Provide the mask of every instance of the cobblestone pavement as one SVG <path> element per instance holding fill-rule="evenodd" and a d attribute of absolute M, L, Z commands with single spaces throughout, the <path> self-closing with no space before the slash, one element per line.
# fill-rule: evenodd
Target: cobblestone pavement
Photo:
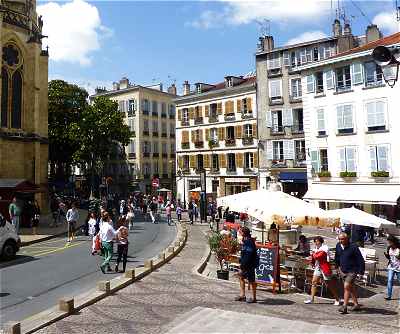
<path fill-rule="evenodd" d="M 289 294 L 273 295 L 268 292 L 258 292 L 258 304 L 249 304 L 233 302 L 233 298 L 238 294 L 238 285 L 233 283 L 209 279 L 193 273 L 193 269 L 199 262 L 205 251 L 205 244 L 204 233 L 207 227 L 195 225 L 189 226 L 190 232 L 187 244 L 180 255 L 154 273 L 111 296 L 83 310 L 78 314 L 69 317 L 41 330 L 40 333 L 164 333 L 171 329 L 171 323 L 177 317 L 198 306 L 264 315 L 280 318 L 277 322 L 287 319 L 307 321 L 311 323 L 329 325 L 371 333 L 397 333 L 399 326 L 399 299 L 385 303 L 382 294 L 366 299 L 361 299 L 363 310 L 357 313 L 351 313 L 345 316 L 339 314 L 336 307 L 326 301 L 321 301 L 321 304 L 307 305 L 303 303 L 305 296 L 298 294 Z"/>

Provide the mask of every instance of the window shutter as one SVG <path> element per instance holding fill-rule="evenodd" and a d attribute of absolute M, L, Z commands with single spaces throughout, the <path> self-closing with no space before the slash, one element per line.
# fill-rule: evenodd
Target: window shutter
<path fill-rule="evenodd" d="M 345 105 L 344 107 L 344 111 L 343 122 L 344 128 L 353 128 L 353 116 L 352 105 Z"/>
<path fill-rule="evenodd" d="M 327 70 L 325 73 L 325 78 L 327 89 L 333 89 L 334 87 L 334 74 L 333 70 Z"/>
<path fill-rule="evenodd" d="M 196 136 L 196 130 L 192 130 L 191 133 L 191 141 L 194 142 L 195 142 Z"/>
<path fill-rule="evenodd" d="M 204 161 L 204 167 L 206 168 L 210 168 L 210 156 L 209 154 L 205 154 L 203 155 Z"/>
<path fill-rule="evenodd" d="M 254 168 L 258 168 L 259 163 L 258 158 L 258 154 L 257 152 L 253 152 L 253 157 L 254 161 L 253 159 L 254 163 Z"/>
<path fill-rule="evenodd" d="M 246 99 L 247 111 L 248 113 L 252 113 L 252 98 L 250 97 Z"/>
<path fill-rule="evenodd" d="M 241 113 L 242 109 L 242 101 L 243 100 L 240 99 L 236 100 L 236 104 L 237 108 L 236 109 L 237 113 Z"/>
<path fill-rule="evenodd" d="M 377 151 L 378 163 L 379 171 L 389 171 L 388 147 L 387 145 L 380 145 L 377 147 Z"/>
<path fill-rule="evenodd" d="M 243 166 L 243 153 L 236 153 L 236 161 L 237 167 L 242 168 Z"/>
<path fill-rule="evenodd" d="M 285 140 L 283 141 L 284 159 L 294 160 L 294 141 L 292 140 Z"/>
<path fill-rule="evenodd" d="M 225 128 L 221 127 L 222 128 L 218 128 L 218 139 L 221 141 L 225 140 Z"/>
<path fill-rule="evenodd" d="M 183 157 L 179 156 L 178 157 L 178 165 L 180 169 L 183 169 Z"/>
<path fill-rule="evenodd" d="M 315 88 L 314 87 L 314 75 L 308 75 L 306 78 L 306 87 L 307 93 L 313 93 Z"/>
<path fill-rule="evenodd" d="M 361 63 L 355 63 L 351 65 L 352 75 L 352 83 L 354 84 L 358 84 L 363 83 L 363 71 L 362 69 L 363 67 Z"/>
<path fill-rule="evenodd" d="M 313 172 L 316 173 L 320 171 L 319 161 L 318 156 L 318 151 L 314 150 L 315 151 L 311 151 L 311 164 Z"/>
<path fill-rule="evenodd" d="M 242 126 L 240 125 L 236 126 L 235 127 L 235 138 L 239 139 L 242 138 Z"/>
<path fill-rule="evenodd" d="M 205 117 L 209 117 L 209 105 L 205 105 Z"/>
<path fill-rule="evenodd" d="M 203 137 L 204 139 L 203 135 L 203 131 L 204 130 L 200 129 L 198 131 L 198 141 L 201 141 L 199 142 L 203 141 Z"/>
<path fill-rule="evenodd" d="M 181 121 L 182 119 L 182 110 L 180 109 L 178 109 L 178 121 Z"/>
<path fill-rule="evenodd" d="M 350 147 L 346 148 L 346 153 L 347 167 L 347 171 L 352 172 L 356 172 L 357 170 L 357 151 L 355 147 Z"/>
<path fill-rule="evenodd" d="M 208 129 L 205 129 L 205 140 L 208 141 L 210 140 L 210 129 L 206 128 Z"/>
<path fill-rule="evenodd" d="M 318 109 L 317 112 L 317 131 L 325 131 L 326 127 L 325 127 L 324 110 L 325 109 Z"/>
<path fill-rule="evenodd" d="M 229 101 L 226 101 L 225 104 L 225 115 L 229 113 Z"/>
<path fill-rule="evenodd" d="M 345 148 L 339 148 L 338 151 L 338 158 L 340 166 L 340 171 L 346 171 L 346 157 Z"/>
<path fill-rule="evenodd" d="M 272 115 L 271 110 L 268 110 L 266 113 L 266 119 L 267 127 L 270 128 L 272 127 Z"/>
<path fill-rule="evenodd" d="M 187 131 L 182 131 L 182 142 L 184 143 L 188 143 L 189 141 L 189 132 Z"/>
<path fill-rule="evenodd" d="M 370 146 L 369 149 L 370 168 L 370 171 L 377 171 L 377 160 L 376 147 L 374 146 Z"/>
<path fill-rule="evenodd" d="M 201 119 L 204 115 L 203 114 L 203 106 L 198 106 L 199 109 L 198 110 L 199 115 L 198 115 Z"/>
<path fill-rule="evenodd" d="M 253 138 L 257 138 L 257 125 L 258 124 L 254 123 L 252 125 L 252 136 Z"/>
<path fill-rule="evenodd" d="M 382 126 L 386 125 L 386 116 L 385 118 L 386 111 L 385 113 L 386 107 L 386 103 L 383 101 L 377 101 L 375 104 L 375 112 L 376 126 Z"/>
<path fill-rule="evenodd" d="M 266 153 L 267 159 L 268 160 L 272 160 L 273 158 L 273 142 L 271 141 L 267 141 L 266 145 L 267 147 Z"/>
<path fill-rule="evenodd" d="M 189 119 L 193 119 L 195 118 L 194 107 L 190 107 L 189 110 Z"/>
<path fill-rule="evenodd" d="M 287 108 L 282 110 L 282 125 L 285 126 L 292 126 L 293 124 L 293 114 L 292 109 Z"/>
<path fill-rule="evenodd" d="M 284 51 L 283 54 L 283 60 L 284 66 L 289 66 L 290 64 L 289 57 L 289 53 L 288 51 Z"/>
<path fill-rule="evenodd" d="M 344 128 L 343 115 L 344 106 L 337 106 L 337 127 L 338 129 L 342 129 Z"/>
<path fill-rule="evenodd" d="M 224 154 L 219 154 L 219 158 L 220 168 L 226 168 L 226 155 Z"/>
<path fill-rule="evenodd" d="M 196 166 L 196 159 L 194 158 L 197 158 L 193 155 L 190 155 L 190 159 L 189 164 L 190 168 L 195 168 Z"/>
<path fill-rule="evenodd" d="M 220 103 L 217 103 L 217 113 L 218 115 L 222 115 L 222 102 L 218 102 Z"/>

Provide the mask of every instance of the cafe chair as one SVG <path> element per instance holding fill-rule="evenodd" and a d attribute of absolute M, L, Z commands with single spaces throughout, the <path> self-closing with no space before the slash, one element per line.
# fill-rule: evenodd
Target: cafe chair
<path fill-rule="evenodd" d="M 280 269 L 280 276 L 281 280 L 284 280 L 288 282 L 288 291 L 290 292 L 292 290 L 297 288 L 296 282 L 296 278 L 293 272 L 293 268 L 288 268 L 281 266 Z"/>
<path fill-rule="evenodd" d="M 308 286 L 310 287 L 310 291 L 311 289 L 313 276 L 314 270 L 306 268 L 304 272 L 305 277 L 304 282 L 304 292 L 306 292 Z M 320 295 L 322 298 L 324 291 L 325 288 L 326 290 L 326 285 L 324 281 L 325 280 L 320 280 L 321 282 L 317 284 L 317 288 L 320 288 Z"/>

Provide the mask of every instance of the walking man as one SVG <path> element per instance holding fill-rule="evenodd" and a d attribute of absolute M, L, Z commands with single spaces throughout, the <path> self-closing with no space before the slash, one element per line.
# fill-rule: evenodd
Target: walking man
<path fill-rule="evenodd" d="M 13 227 L 14 225 L 15 231 L 18 235 L 19 233 L 20 223 L 21 209 L 17 202 L 16 196 L 15 198 L 14 196 L 12 202 L 9 206 L 9 214 Z"/>
<path fill-rule="evenodd" d="M 150 204 L 150 214 L 152 222 L 155 224 L 157 223 L 156 221 L 157 207 L 158 205 L 156 200 L 154 196 L 153 199 Z"/>
<path fill-rule="evenodd" d="M 103 263 L 99 266 L 104 275 L 106 266 L 107 267 L 107 271 L 111 271 L 110 263 L 113 253 L 113 248 L 112 244 L 113 240 L 116 236 L 116 232 L 112 225 L 112 221 L 107 213 L 103 213 L 103 222 L 100 228 L 100 232 L 99 233 L 102 246 L 103 255 L 104 259 Z"/>
<path fill-rule="evenodd" d="M 68 235 L 67 242 L 71 242 L 75 237 L 75 233 L 76 225 L 79 219 L 79 213 L 76 207 L 76 203 L 72 203 L 71 207 L 72 208 L 67 211 L 66 218 L 68 226 Z"/>
<path fill-rule="evenodd" d="M 193 200 L 190 200 L 188 206 L 188 212 L 190 223 L 191 224 L 193 224 L 194 216 L 194 209 Z"/>
<path fill-rule="evenodd" d="M 165 208 L 167 220 L 168 225 L 171 225 L 172 219 L 172 212 L 173 206 L 171 202 L 169 201 L 168 201 L 166 206 Z"/>
<path fill-rule="evenodd" d="M 354 305 L 351 311 L 357 311 L 361 309 L 357 299 L 357 293 L 355 285 L 354 287 L 355 280 L 357 275 L 363 275 L 365 270 L 365 262 L 361 253 L 357 245 L 350 243 L 348 235 L 345 233 L 339 233 L 339 242 L 336 246 L 335 261 L 336 266 L 341 277 L 344 282 L 344 302 L 342 307 L 340 307 L 339 312 L 343 314 L 347 314 L 347 307 L 351 294 Z"/>

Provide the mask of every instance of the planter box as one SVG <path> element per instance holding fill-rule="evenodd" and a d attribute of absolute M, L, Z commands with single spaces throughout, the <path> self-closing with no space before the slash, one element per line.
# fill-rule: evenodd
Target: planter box
<path fill-rule="evenodd" d="M 356 177 L 343 177 L 341 178 L 345 181 L 343 182 L 350 182 L 348 183 L 353 182 L 358 178 Z"/>
<path fill-rule="evenodd" d="M 373 180 L 377 183 L 382 183 L 389 182 L 389 177 L 372 177 Z"/>
<path fill-rule="evenodd" d="M 319 180 L 322 182 L 327 182 L 331 180 L 331 177 L 324 176 L 326 177 L 321 176 L 320 178 L 319 176 Z"/>

